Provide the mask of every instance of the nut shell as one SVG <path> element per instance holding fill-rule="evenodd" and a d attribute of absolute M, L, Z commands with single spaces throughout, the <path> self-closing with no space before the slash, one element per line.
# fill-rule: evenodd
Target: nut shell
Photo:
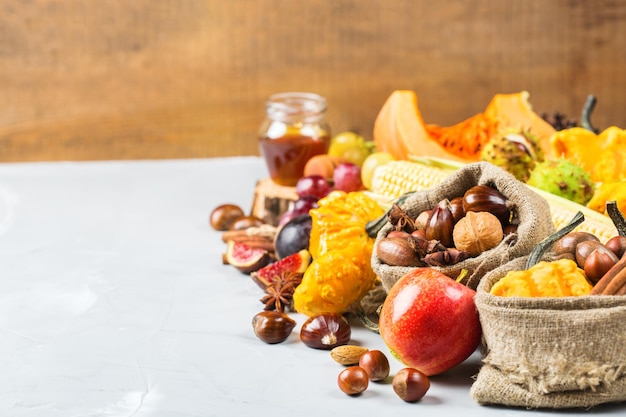
<path fill-rule="evenodd" d="M 430 387 L 430 380 L 425 374 L 414 368 L 404 368 L 397 372 L 392 381 L 392 387 L 395 393 L 403 400 L 407 402 L 415 402 L 421 399 L 426 394 Z"/>
<path fill-rule="evenodd" d="M 229 230 L 244 230 L 253 227 L 259 227 L 265 224 L 263 220 L 255 216 L 243 216 L 238 218 L 230 225 Z"/>
<path fill-rule="evenodd" d="M 359 366 L 365 369 L 371 381 L 379 381 L 383 380 L 389 376 L 390 370 L 390 365 L 386 356 L 379 350 L 372 350 L 362 354 L 359 360 Z"/>
<path fill-rule="evenodd" d="M 469 211 L 455 226 L 453 232 L 454 245 L 457 249 L 469 252 L 470 256 L 477 256 L 484 252 L 497 246 L 503 240 L 503 229 L 500 220 L 492 214 L 487 212 L 477 212 Z"/>
<path fill-rule="evenodd" d="M 575 250 L 575 256 L 576 262 L 580 268 L 584 268 L 585 262 L 588 256 L 595 250 L 599 247 L 603 246 L 601 242 L 592 240 L 586 240 L 577 244 Z"/>
<path fill-rule="evenodd" d="M 599 281 L 606 272 L 617 263 L 618 259 L 614 252 L 604 246 L 599 246 L 586 257 L 583 269 L 588 279 L 593 283 Z"/>
<path fill-rule="evenodd" d="M 300 336 L 302 342 L 309 347 L 317 349 L 330 350 L 338 346 L 347 344 L 351 336 L 351 328 L 347 320 L 340 313 L 323 313 L 308 318 L 301 327 Z"/>
<path fill-rule="evenodd" d="M 511 202 L 498 190 L 488 185 L 475 185 L 467 190 L 463 197 L 463 207 L 466 214 L 471 211 L 476 212 L 488 212 L 496 216 L 504 225 L 509 222 L 511 215 Z"/>
<path fill-rule="evenodd" d="M 337 381 L 340 389 L 345 393 L 349 395 L 358 395 L 367 389 L 369 384 L 368 374 L 364 369 L 358 366 L 351 366 L 341 371 L 338 375 Z"/>
<path fill-rule="evenodd" d="M 368 349 L 364 347 L 353 345 L 342 345 L 334 348 L 330 351 L 330 355 L 333 360 L 339 364 L 348 366 L 358 364 L 360 358 L 364 353 L 368 352 Z"/>
<path fill-rule="evenodd" d="M 209 219 L 210 226 L 219 231 L 224 231 L 228 230 L 231 226 L 237 219 L 245 216 L 244 211 L 238 206 L 234 204 L 223 204 L 216 207 L 211 213 Z"/>
<path fill-rule="evenodd" d="M 433 209 L 431 214 L 428 219 L 425 229 L 425 235 L 427 240 L 436 240 L 440 242 L 446 247 L 450 247 L 454 244 L 453 241 L 452 233 L 455 221 L 451 210 L 449 200 L 445 199 L 437 204 Z"/>
<path fill-rule="evenodd" d="M 376 250 L 377 255 L 383 263 L 393 266 L 423 266 L 425 265 L 420 259 L 415 250 L 415 246 L 410 239 L 410 234 L 409 238 L 395 237 L 387 237 L 380 240 L 377 245 Z"/>
<path fill-rule="evenodd" d="M 578 244 L 584 241 L 595 241 L 599 242 L 599 239 L 594 235 L 590 233 L 581 231 L 571 232 L 567 234 L 555 242 L 553 247 L 553 251 L 558 255 L 566 253 L 570 253 L 575 255 L 576 247 Z"/>
<path fill-rule="evenodd" d="M 255 315 L 252 320 L 252 325 L 256 336 L 266 343 L 271 344 L 281 343 L 287 339 L 296 325 L 295 321 L 286 315 L 277 311 L 264 311 Z"/>
<path fill-rule="evenodd" d="M 615 253 L 618 258 L 621 258 L 626 251 L 626 236 L 622 236 L 618 235 L 613 237 L 606 242 L 605 246 Z"/>

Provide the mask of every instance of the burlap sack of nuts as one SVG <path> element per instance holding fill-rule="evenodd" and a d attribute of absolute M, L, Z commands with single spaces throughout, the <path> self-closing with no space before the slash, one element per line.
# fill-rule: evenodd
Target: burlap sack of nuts
<path fill-rule="evenodd" d="M 487 272 L 516 258 L 529 254 L 540 241 L 555 231 L 547 201 L 531 190 L 509 173 L 504 170 L 486 162 L 479 162 L 466 165 L 452 174 L 437 187 L 417 192 L 410 196 L 400 207 L 414 219 L 424 210 L 431 209 L 443 199 L 451 199 L 463 195 L 467 190 L 476 185 L 489 185 L 495 188 L 513 203 L 513 209 L 519 219 L 516 239 L 506 239 L 498 246 L 479 255 L 449 266 L 434 268 L 453 278 L 457 278 L 463 269 L 469 272 L 462 282 L 475 290 L 480 280 Z M 372 267 L 382 281 L 384 288 L 388 291 L 397 280 L 415 268 L 411 267 L 390 266 L 382 262 L 376 254 L 376 245 L 393 227 L 388 223 L 378 232 L 371 261 Z"/>
<path fill-rule="evenodd" d="M 500 297 L 489 294 L 491 287 L 510 270 L 525 270 L 526 256 L 496 269 L 486 275 L 477 288 L 476 302 L 483 331 L 483 364 L 471 389 L 472 398 L 480 404 L 492 404 L 530 408 L 587 408 L 605 403 L 625 401 L 626 397 L 626 297 L 622 296 L 591 296 L 552 298 L 538 298 Z"/>

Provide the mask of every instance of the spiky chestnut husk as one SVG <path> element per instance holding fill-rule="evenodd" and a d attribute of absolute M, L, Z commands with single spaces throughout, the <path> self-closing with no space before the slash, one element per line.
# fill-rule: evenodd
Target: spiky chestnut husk
<path fill-rule="evenodd" d="M 590 174 L 580 166 L 569 160 L 562 158 L 549 160 L 538 163 L 528 179 L 527 184 L 570 200 L 582 205 L 586 205 L 593 195 L 595 190 L 595 184 L 591 181 Z"/>
<path fill-rule="evenodd" d="M 528 131 L 524 130 L 515 130 L 493 138 L 484 146 L 481 152 L 481 160 L 491 163 L 502 168 L 511 173 L 519 180 L 523 182 L 527 181 L 537 162 L 543 161 L 543 153 L 539 143 L 539 139 Z"/>

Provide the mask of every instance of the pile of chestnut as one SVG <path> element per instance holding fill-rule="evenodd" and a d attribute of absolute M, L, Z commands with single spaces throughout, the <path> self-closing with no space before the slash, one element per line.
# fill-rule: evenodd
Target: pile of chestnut
<path fill-rule="evenodd" d="M 603 245 L 595 235 L 587 232 L 577 231 L 569 233 L 554 243 L 553 250 L 558 258 L 565 258 L 573 260 L 577 263 L 578 267 L 582 269 L 589 280 L 593 284 L 597 283 L 618 261 L 622 256 L 626 250 L 626 236 L 615 236 L 610 239 Z"/>
<path fill-rule="evenodd" d="M 442 200 L 431 209 L 423 211 L 416 218 L 412 218 L 396 204 L 389 210 L 388 217 L 389 223 L 393 226 L 391 231 L 377 243 L 376 253 L 381 262 L 393 266 L 419 267 L 424 266 L 448 266 L 478 255 L 499 245 L 506 235 L 516 232 L 517 226 L 511 202 L 495 188 L 489 185 L 476 185 L 467 190 L 463 196 Z"/>

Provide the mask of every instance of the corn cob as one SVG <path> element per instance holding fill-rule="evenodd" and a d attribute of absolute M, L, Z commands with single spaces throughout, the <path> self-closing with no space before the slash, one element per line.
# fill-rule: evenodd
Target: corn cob
<path fill-rule="evenodd" d="M 452 161 L 437 159 L 422 159 L 414 161 L 393 161 L 376 169 L 372 181 L 371 193 L 375 196 L 381 196 L 376 199 L 383 203 L 411 191 L 418 191 L 439 185 L 444 179 L 461 166 Z M 598 212 L 563 198 L 529 186 L 534 191 L 543 197 L 549 204 L 552 219 L 556 230 L 562 229 L 579 211 L 585 215 L 585 221 L 574 230 L 579 231 L 584 231 L 594 234 L 603 242 L 618 234 L 616 229 L 610 218 Z"/>
<path fill-rule="evenodd" d="M 438 185 L 454 171 L 452 170 L 436 166 L 403 160 L 399 160 L 390 162 L 377 168 L 372 179 L 372 184 L 371 191 L 384 197 L 395 198 L 410 191 L 418 191 Z"/>

